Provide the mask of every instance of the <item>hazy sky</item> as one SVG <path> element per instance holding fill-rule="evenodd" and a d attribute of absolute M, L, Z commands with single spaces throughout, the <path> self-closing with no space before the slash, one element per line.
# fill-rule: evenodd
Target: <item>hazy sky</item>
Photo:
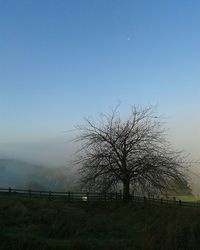
<path fill-rule="evenodd" d="M 83 117 L 103 111 L 108 111 L 110 107 L 115 106 L 120 99 L 122 103 L 122 112 L 127 113 L 130 104 L 142 105 L 159 104 L 158 112 L 166 116 L 167 127 L 171 128 L 171 140 L 178 146 L 185 149 L 197 158 L 200 150 L 200 30 L 200 0 L 170 0 L 166 1 L 154 0 L 58 0 L 17 0 L 0 0 L 0 154 L 10 150 L 16 151 L 21 149 L 22 156 L 27 144 L 36 143 L 43 145 L 44 155 L 48 158 L 46 144 L 63 145 L 63 131 L 72 128 L 75 124 L 80 123 Z M 29 153 L 35 148 L 42 154 L 39 148 L 32 146 Z M 48 151 L 56 154 L 56 145 L 54 150 Z"/>

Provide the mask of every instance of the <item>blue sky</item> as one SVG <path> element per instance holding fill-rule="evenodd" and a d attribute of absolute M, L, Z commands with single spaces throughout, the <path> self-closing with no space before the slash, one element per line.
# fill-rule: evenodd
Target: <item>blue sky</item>
<path fill-rule="evenodd" d="M 173 141 L 179 146 L 193 152 L 199 152 L 200 126 L 199 110 L 200 106 L 200 14 L 200 1 L 172 0 L 165 1 L 155 0 L 58 0 L 21 0 L 17 1 L 7 0 L 0 0 L 0 114 L 1 118 L 0 129 L 0 137 L 1 143 L 20 143 L 46 140 L 57 137 L 62 137 L 62 131 L 69 129 L 81 122 L 83 117 L 106 111 L 117 104 L 120 99 L 122 112 L 127 113 L 130 105 L 134 104 L 144 106 L 151 104 L 159 106 L 158 111 L 168 117 L 167 126 L 172 128 Z"/>

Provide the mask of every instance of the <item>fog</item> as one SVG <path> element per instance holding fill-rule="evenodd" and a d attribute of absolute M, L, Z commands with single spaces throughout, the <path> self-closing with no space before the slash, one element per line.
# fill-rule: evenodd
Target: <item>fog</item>
<path fill-rule="evenodd" d="M 61 135 L 47 138 L 32 138 L 32 140 L 17 141 L 1 142 L 0 145 L 0 159 L 5 159 L 10 158 L 23 161 L 34 164 L 39 165 L 45 166 L 53 168 L 58 167 L 73 167 L 71 162 L 74 158 L 75 154 L 78 144 L 73 141 L 75 137 L 75 133 L 62 133 Z M 175 150 L 183 150 L 184 152 L 192 163 L 190 167 L 190 181 L 194 194 L 200 194 L 200 186 L 199 182 L 200 174 L 200 155 L 199 157 L 200 148 L 199 144 L 200 140 L 200 131 L 199 133 L 200 124 L 199 120 L 197 116 L 195 121 L 186 116 L 182 117 L 179 116 L 178 119 L 173 118 L 164 119 L 166 122 L 165 127 L 170 127 L 167 131 L 167 137 L 170 142 Z M 168 119 L 170 121 L 167 123 Z"/>
<path fill-rule="evenodd" d="M 15 143 L 0 143 L 0 158 L 11 158 L 26 161 L 31 163 L 44 165 L 49 167 L 68 166 L 70 161 L 73 157 L 73 153 L 75 150 L 75 146 L 68 137 L 67 141 L 63 135 L 63 138 L 60 137 L 43 140 Z"/>
<path fill-rule="evenodd" d="M 38 138 L 30 140 L 19 141 L 0 142 L 0 158 L 14 158 L 27 161 L 34 163 L 46 165 L 53 167 L 54 166 L 65 166 L 74 156 L 78 144 L 73 141 L 76 136 L 72 133 L 64 133 L 58 136 L 40 139 Z M 195 124 L 185 119 L 180 119 L 179 122 L 175 121 L 175 122 L 166 123 L 166 127 L 170 127 L 167 131 L 167 137 L 170 142 L 175 150 L 182 150 L 188 155 L 188 159 L 196 163 L 192 165 L 192 167 L 200 172 L 200 165 L 196 162 L 200 162 L 200 154 L 199 156 L 200 148 L 200 132 L 199 130 L 200 126 L 200 122 L 196 121 L 195 120 Z"/>

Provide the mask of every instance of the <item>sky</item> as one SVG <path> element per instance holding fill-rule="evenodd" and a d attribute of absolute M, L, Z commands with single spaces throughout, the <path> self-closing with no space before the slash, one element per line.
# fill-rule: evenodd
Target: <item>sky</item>
<path fill-rule="evenodd" d="M 157 105 L 159 113 L 166 117 L 166 124 L 169 129 L 170 140 L 176 146 L 187 151 L 194 159 L 198 159 L 200 148 L 200 48 L 200 0 L 170 0 L 166 1 L 154 0 L 53 0 L 0 0 L 0 157 L 9 155 L 24 157 L 46 161 L 65 163 L 66 135 L 64 131 L 72 129 L 74 125 L 82 123 L 83 117 L 93 116 L 100 112 L 106 112 L 120 101 L 122 114 L 127 114 L 131 105 L 139 105 L 144 107 L 150 105 Z"/>

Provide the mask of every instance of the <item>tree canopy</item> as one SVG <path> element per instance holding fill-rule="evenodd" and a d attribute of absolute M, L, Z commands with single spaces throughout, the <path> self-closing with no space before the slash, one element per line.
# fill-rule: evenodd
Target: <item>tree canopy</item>
<path fill-rule="evenodd" d="M 97 120 L 85 119 L 85 124 L 78 127 L 80 133 L 76 140 L 82 142 L 76 163 L 79 164 L 83 182 L 87 188 L 102 191 L 108 191 L 115 190 L 121 186 L 123 189 L 123 196 L 124 200 L 129 200 L 130 189 L 137 191 L 139 190 L 144 193 L 153 192 L 161 192 L 166 189 L 169 181 L 182 182 L 186 180 L 185 173 L 187 169 L 182 153 L 173 150 L 170 144 L 167 140 L 161 117 L 156 115 L 153 107 L 141 108 L 133 106 L 128 118 L 123 118 L 117 108 L 109 114 L 100 114 Z"/>

